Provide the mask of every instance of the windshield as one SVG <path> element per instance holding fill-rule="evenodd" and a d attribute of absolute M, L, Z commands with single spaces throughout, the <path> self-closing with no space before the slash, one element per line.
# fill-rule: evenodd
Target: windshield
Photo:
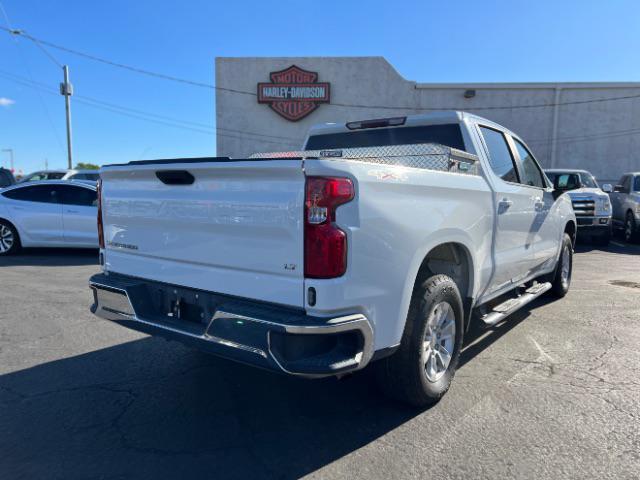
<path fill-rule="evenodd" d="M 599 188 L 599 187 L 594 177 L 590 174 L 585 172 L 580 172 L 564 171 L 562 172 L 545 172 L 550 181 L 554 184 L 556 176 L 567 174 L 575 174 L 579 175 L 582 183 L 583 187 L 590 188 Z"/>
<path fill-rule="evenodd" d="M 56 180 L 61 179 L 64 177 L 65 173 L 63 172 L 51 172 L 46 175 L 46 179 L 51 180 Z"/>
<path fill-rule="evenodd" d="M 599 187 L 595 179 L 591 174 L 585 173 L 580 173 L 581 180 L 583 185 L 588 188 L 599 188 Z"/>
<path fill-rule="evenodd" d="M 35 181 L 46 180 L 53 180 L 62 179 L 66 172 L 48 172 L 36 172 L 28 175 L 21 180 L 21 182 Z"/>
<path fill-rule="evenodd" d="M 366 147 L 428 143 L 438 143 L 453 148 L 464 150 L 464 144 L 459 124 L 442 124 L 425 126 L 405 127 L 379 128 L 310 136 L 305 150 L 313 150 L 343 148 Z"/>

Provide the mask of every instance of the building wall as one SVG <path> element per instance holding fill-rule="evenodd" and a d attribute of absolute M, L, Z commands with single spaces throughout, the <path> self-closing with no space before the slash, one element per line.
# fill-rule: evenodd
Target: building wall
<path fill-rule="evenodd" d="M 423 84 L 406 80 L 382 57 L 275 57 L 271 58 L 216 58 L 216 101 L 217 153 L 221 156 L 241 157 L 257 152 L 299 149 L 308 129 L 313 123 L 338 122 L 421 113 L 432 110 L 464 110 L 483 116 L 507 127 L 522 136 L 544 167 L 574 167 L 590 170 L 600 181 L 615 182 L 625 171 L 640 170 L 640 83 L 532 83 L 510 84 Z M 321 105 L 311 114 L 297 122 L 286 121 L 265 104 L 258 104 L 256 96 L 257 82 L 269 82 L 269 73 L 287 68 L 292 65 L 318 73 L 318 82 L 331 82 L 331 103 Z M 464 98 L 464 92 L 469 89 L 477 91 L 474 98 Z M 599 101 L 608 98 L 618 98 L 617 100 Z"/>

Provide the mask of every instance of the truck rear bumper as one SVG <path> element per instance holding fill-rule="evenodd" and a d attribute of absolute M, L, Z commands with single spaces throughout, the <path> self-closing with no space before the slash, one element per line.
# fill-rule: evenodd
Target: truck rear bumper
<path fill-rule="evenodd" d="M 263 368 L 311 378 L 335 375 L 361 369 L 369 362 L 373 354 L 373 334 L 371 326 L 365 316 L 358 314 L 327 318 L 308 316 L 302 310 L 242 299 L 110 273 L 93 275 L 89 283 L 95 299 L 90 311 L 98 316 L 138 331 L 178 341 L 216 355 Z"/>

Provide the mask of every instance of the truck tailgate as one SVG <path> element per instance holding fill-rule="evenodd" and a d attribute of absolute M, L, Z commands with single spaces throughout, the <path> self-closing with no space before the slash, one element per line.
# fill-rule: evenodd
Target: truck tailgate
<path fill-rule="evenodd" d="M 303 238 L 304 176 L 301 160 L 184 162 L 182 163 L 132 164 L 102 168 L 101 172 L 103 221 L 106 250 L 105 263 L 107 270 L 138 277 L 215 292 L 301 307 L 303 303 Z M 173 172 L 169 176 L 179 180 L 165 183 L 159 179 L 157 172 Z"/>

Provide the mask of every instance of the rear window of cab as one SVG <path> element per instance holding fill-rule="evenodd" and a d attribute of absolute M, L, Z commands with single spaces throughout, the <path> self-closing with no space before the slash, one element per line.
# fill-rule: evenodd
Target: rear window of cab
<path fill-rule="evenodd" d="M 310 136 L 307 142 L 305 150 L 312 150 L 385 146 L 396 145 L 430 143 L 436 143 L 461 150 L 465 150 L 463 138 L 459 124 L 440 124 L 434 125 L 399 127 L 374 128 L 354 131 Z"/>

